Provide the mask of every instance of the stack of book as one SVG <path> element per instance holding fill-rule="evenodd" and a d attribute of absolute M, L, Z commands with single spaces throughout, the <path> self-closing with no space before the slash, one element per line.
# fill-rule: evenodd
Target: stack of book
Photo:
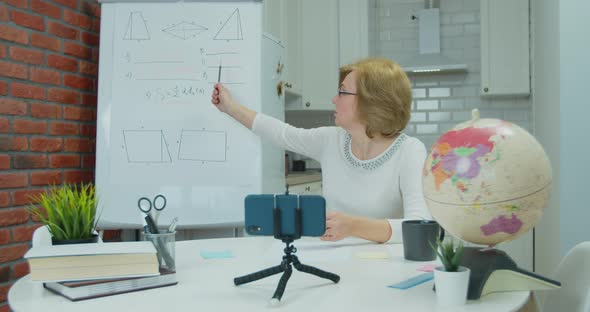
<path fill-rule="evenodd" d="M 104 243 L 61 245 L 34 247 L 27 252 L 25 256 L 29 263 L 31 280 L 43 282 L 44 287 L 73 301 L 81 300 L 177 284 L 175 272 L 167 271 L 160 271 L 155 248 L 151 242 L 122 242 L 118 243 Z"/>

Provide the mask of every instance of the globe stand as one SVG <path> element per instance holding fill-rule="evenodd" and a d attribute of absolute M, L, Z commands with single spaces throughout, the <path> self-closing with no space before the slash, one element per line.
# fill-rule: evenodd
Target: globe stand
<path fill-rule="evenodd" d="M 295 235 L 281 235 L 281 224 L 280 211 L 276 206 L 273 210 L 274 226 L 273 230 L 274 234 L 274 238 L 279 239 L 286 244 L 284 251 L 284 255 L 280 264 L 269 268 L 239 277 L 234 278 L 234 284 L 237 286 L 271 276 L 283 272 L 272 299 L 274 303 L 278 303 L 281 299 L 284 293 L 288 281 L 293 271 L 291 264 L 299 271 L 330 280 L 335 283 L 339 283 L 340 277 L 336 274 L 321 270 L 309 265 L 302 264 L 294 253 L 298 250 L 292 245 L 293 241 L 301 237 L 301 209 L 298 207 L 295 214 Z"/>
<path fill-rule="evenodd" d="M 463 256 L 460 265 L 469 268 L 471 272 L 469 279 L 468 293 L 467 298 L 471 300 L 479 299 L 480 297 L 492 292 L 503 291 L 523 291 L 553 289 L 560 288 L 561 283 L 517 267 L 512 258 L 503 251 L 493 248 L 465 247 Z"/>

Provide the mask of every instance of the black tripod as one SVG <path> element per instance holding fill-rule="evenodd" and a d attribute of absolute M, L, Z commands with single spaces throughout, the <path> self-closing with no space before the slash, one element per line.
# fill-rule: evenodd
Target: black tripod
<path fill-rule="evenodd" d="M 291 264 L 299 271 L 315 275 L 319 277 L 331 280 L 335 283 L 339 283 L 340 277 L 336 274 L 324 271 L 308 265 L 302 264 L 294 254 L 298 250 L 292 244 L 294 240 L 301 237 L 301 211 L 298 207 L 295 214 L 295 235 L 281 235 L 280 210 L 275 207 L 273 212 L 274 216 L 274 237 L 283 241 L 287 245 L 284 249 L 284 254 L 281 264 L 263 270 L 239 277 L 234 278 L 234 284 L 237 286 L 258 280 L 270 276 L 283 272 L 278 284 L 275 292 L 272 298 L 276 300 L 280 301 L 282 297 L 289 279 L 293 271 Z"/>

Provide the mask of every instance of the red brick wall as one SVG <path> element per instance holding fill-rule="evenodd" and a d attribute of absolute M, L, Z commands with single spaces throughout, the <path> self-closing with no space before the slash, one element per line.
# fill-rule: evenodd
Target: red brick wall
<path fill-rule="evenodd" d="M 94 181 L 96 114 L 96 96 L 100 15 L 100 5 L 94 0 L 3 0 L 0 4 L 0 312 L 9 311 L 7 300 L 8 290 L 16 280 L 29 272 L 27 262 L 21 257 L 30 247 L 32 233 L 39 225 L 29 215 L 25 208 L 30 204 L 28 195 L 43 192 L 49 184 L 68 182 Z"/>

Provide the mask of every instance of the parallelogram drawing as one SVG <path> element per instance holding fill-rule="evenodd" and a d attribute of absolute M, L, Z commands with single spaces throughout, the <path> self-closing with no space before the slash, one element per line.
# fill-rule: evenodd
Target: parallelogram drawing
<path fill-rule="evenodd" d="M 227 140 L 227 135 L 225 131 L 195 130 L 187 130 L 183 129 L 180 137 L 178 159 L 181 160 L 186 160 L 208 162 L 226 162 Z"/>

